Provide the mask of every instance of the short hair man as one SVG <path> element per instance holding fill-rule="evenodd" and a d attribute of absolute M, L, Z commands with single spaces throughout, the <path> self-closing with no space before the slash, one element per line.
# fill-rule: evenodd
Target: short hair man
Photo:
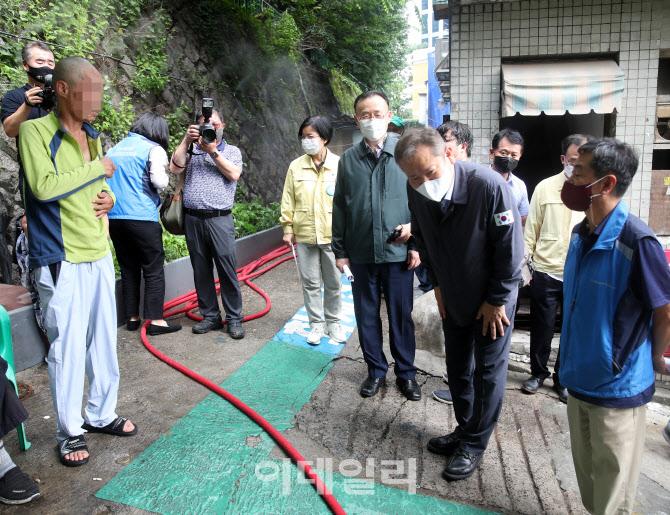
<path fill-rule="evenodd" d="M 530 355 L 531 377 L 522 384 L 522 391 L 533 395 L 550 375 L 547 365 L 550 354 L 558 307 L 563 301 L 563 270 L 572 228 L 583 219 L 583 213 L 569 210 L 561 201 L 560 194 L 562 186 L 572 173 L 572 168 L 579 155 L 578 148 L 592 138 L 579 134 L 574 134 L 566 137 L 562 142 L 561 162 L 564 168 L 561 172 L 542 181 L 537 185 L 531 198 L 530 209 L 524 232 L 524 241 L 532 257 L 536 269 L 529 287 L 531 323 L 530 332 Z M 552 387 L 562 402 L 567 402 L 567 390 L 560 384 L 559 376 L 560 361 L 558 355 L 554 367 Z"/>
<path fill-rule="evenodd" d="M 512 173 L 517 166 L 522 156 L 524 148 L 524 140 L 521 134 L 517 131 L 513 129 L 503 129 L 496 134 L 493 138 L 490 150 L 490 157 L 492 161 L 491 168 L 503 176 L 512 191 L 517 204 L 517 208 L 521 217 L 522 227 L 524 229 L 529 210 L 529 205 L 526 184 Z"/>
<path fill-rule="evenodd" d="M 507 367 L 523 252 L 522 233 L 515 201 L 509 188 L 499 175 L 480 165 L 450 159 L 452 152 L 434 128 L 407 131 L 396 147 L 394 156 L 408 178 L 407 193 L 411 215 L 411 228 L 421 255 L 435 280 L 435 294 L 445 333 L 448 374 L 457 426 L 453 433 L 429 440 L 428 451 L 449 456 L 443 475 L 448 480 L 464 479 L 471 476 L 479 465 L 500 413 L 504 397 Z"/>
<path fill-rule="evenodd" d="M 573 459 L 583 504 L 590 513 L 632 513 L 644 445 L 646 425 L 646 405 L 652 398 L 655 388 L 655 372 L 669 374 L 670 370 L 663 359 L 663 353 L 670 343 L 670 271 L 661 245 L 647 225 L 631 213 L 622 198 L 632 181 L 638 166 L 638 157 L 633 147 L 613 138 L 600 138 L 581 145 L 572 176 L 563 184 L 562 199 L 568 208 L 585 213 L 586 219 L 574 228 L 564 268 L 563 322 L 561 335 L 560 380 L 570 393 L 567 408 Z"/>
<path fill-rule="evenodd" d="M 43 304 L 44 322 L 51 345 L 47 359 L 53 403 L 57 416 L 57 435 L 62 463 L 67 466 L 80 466 L 89 460 L 83 432 L 101 432 L 121 436 L 136 434 L 137 427 L 115 413 L 119 380 L 116 346 L 115 274 L 103 217 L 113 205 L 114 197 L 104 179 L 113 175 L 115 167 L 110 158 L 102 157 L 100 134 L 88 123 L 94 120 L 102 106 L 103 83 L 99 72 L 83 57 L 71 57 L 61 60 L 55 67 L 53 81 L 58 100 L 55 111 L 45 117 L 23 123 L 20 128 L 20 147 L 25 169 L 24 196 L 29 229 L 29 263 L 36 271 L 37 287 Z M 85 419 L 80 415 L 85 372 L 89 380 L 88 400 L 85 410 Z M 96 213 L 93 208 L 95 200 L 101 200 Z"/>
<path fill-rule="evenodd" d="M 216 140 L 209 143 L 203 140 L 196 125 L 189 126 L 171 161 L 170 170 L 176 174 L 186 171 L 183 193 L 185 212 L 184 231 L 194 275 L 194 279 L 200 313 L 203 319 L 191 329 L 195 334 L 203 334 L 215 329 L 220 329 L 224 326 L 217 297 L 213 269 L 214 262 L 218 273 L 222 303 L 224 308 L 227 331 L 233 339 L 242 339 L 246 335 L 242 323 L 242 296 L 236 270 L 235 228 L 231 210 L 233 206 L 238 180 L 242 172 L 242 156 L 238 147 L 228 144 L 223 138 L 224 123 L 218 110 L 213 110 L 210 122 L 216 130 Z M 187 160 L 189 147 L 193 149 L 191 158 Z M 204 121 L 204 117 L 199 114 L 198 119 L 201 125 Z"/>
<path fill-rule="evenodd" d="M 349 266 L 355 278 L 352 284 L 355 311 L 361 348 L 368 368 L 368 376 L 361 385 L 360 394 L 364 397 L 374 396 L 385 383 L 388 365 L 382 346 L 380 307 L 380 287 L 383 288 L 389 320 L 389 336 L 391 352 L 395 361 L 396 384 L 408 400 L 421 400 L 421 389 L 416 381 L 414 325 L 411 315 L 413 304 L 413 269 L 419 264 L 418 253 L 408 249 L 407 243 L 411 236 L 406 191 L 406 178 L 394 160 L 393 154 L 397 140 L 387 137 L 387 127 L 392 115 L 387 98 L 382 92 L 372 90 L 363 93 L 354 101 L 355 119 L 363 135 L 363 140 L 343 154 L 339 162 L 337 181 L 333 200 L 332 239 L 331 245 L 336 258 L 336 264 L 341 272 L 345 265 Z M 391 244 L 387 240 L 396 229 L 400 231 Z"/>
<path fill-rule="evenodd" d="M 33 41 L 25 45 L 22 51 L 22 66 L 27 75 L 27 83 L 22 87 L 6 92 L 2 100 L 0 117 L 7 136 L 12 137 L 18 137 L 20 124 L 27 120 L 39 118 L 47 115 L 52 109 L 42 109 L 43 99 L 40 95 L 45 84 L 40 80 L 47 75 L 52 75 L 55 64 L 54 56 L 49 46 L 45 43 Z"/>
<path fill-rule="evenodd" d="M 468 125 L 454 120 L 451 120 L 444 123 L 437 128 L 438 133 L 440 134 L 445 142 L 447 147 L 452 149 L 452 155 L 455 160 L 468 161 L 471 156 L 474 142 L 472 131 Z"/>

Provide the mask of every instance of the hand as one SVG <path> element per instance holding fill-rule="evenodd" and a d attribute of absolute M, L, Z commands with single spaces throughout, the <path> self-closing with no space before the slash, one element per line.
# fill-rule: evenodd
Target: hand
<path fill-rule="evenodd" d="M 504 335 L 504 329 L 503 324 L 509 326 L 510 322 L 505 313 L 505 306 L 494 306 L 484 301 L 478 310 L 476 319 L 480 319 L 483 315 L 483 324 L 482 335 L 486 335 L 490 328 L 491 334 L 491 339 L 495 339 Z"/>
<path fill-rule="evenodd" d="M 347 258 L 339 258 L 341 259 L 336 259 L 336 266 L 341 273 L 345 273 L 343 269 L 344 265 L 350 266 L 350 260 Z"/>
<path fill-rule="evenodd" d="M 283 241 L 286 246 L 290 249 L 292 248 L 295 243 L 295 235 L 292 233 L 285 233 L 283 237 Z"/>
<path fill-rule="evenodd" d="M 657 356 L 653 356 L 653 368 L 656 373 L 666 375 L 670 375 L 670 358 L 665 358 L 661 355 Z"/>
<path fill-rule="evenodd" d="M 200 136 L 198 128 L 198 125 L 191 125 L 187 130 L 184 137 L 184 141 L 188 144 L 195 141 L 199 140 Z"/>
<path fill-rule="evenodd" d="M 105 216 L 112 208 L 114 204 L 112 197 L 106 192 L 96 194 L 98 198 L 92 201 L 94 210 L 97 218 L 99 219 Z"/>
<path fill-rule="evenodd" d="M 211 143 L 206 143 L 200 138 L 197 143 L 200 148 L 209 154 L 211 154 L 218 151 L 217 147 L 218 143 L 215 141 Z"/>
<path fill-rule="evenodd" d="M 411 225 L 409 224 L 399 225 L 394 229 L 401 229 L 401 234 L 394 240 L 389 243 L 394 244 L 401 244 L 406 242 L 411 236 Z"/>
<path fill-rule="evenodd" d="M 37 86 L 32 88 L 25 92 L 24 96 L 27 101 L 31 106 L 35 106 L 42 103 L 43 99 L 38 95 L 43 89 Z"/>
<path fill-rule="evenodd" d="M 441 318 L 444 319 L 446 318 L 446 309 L 444 303 L 444 301 L 439 287 L 435 287 L 434 292 L 438 307 L 438 310 Z"/>
<path fill-rule="evenodd" d="M 408 262 L 408 270 L 410 270 L 414 269 L 419 266 L 421 262 L 418 251 L 410 250 L 408 253 L 407 264 Z"/>
<path fill-rule="evenodd" d="M 112 178 L 116 169 L 115 165 L 111 159 L 107 157 L 104 157 L 100 159 L 100 161 L 103 165 L 105 169 L 105 174 L 106 178 Z"/>

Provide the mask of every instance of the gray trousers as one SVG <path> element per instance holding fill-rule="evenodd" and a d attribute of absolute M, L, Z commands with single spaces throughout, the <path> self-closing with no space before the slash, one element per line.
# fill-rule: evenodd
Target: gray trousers
<path fill-rule="evenodd" d="M 194 281 L 197 295 L 200 314 L 207 320 L 215 320 L 221 316 L 213 275 L 213 263 L 219 275 L 221 299 L 226 315 L 225 319 L 228 324 L 241 322 L 242 298 L 236 271 L 235 233 L 232 214 L 216 217 L 203 219 L 185 214 L 185 237 L 194 274 Z"/>
<path fill-rule="evenodd" d="M 322 305 L 326 323 L 330 324 L 339 323 L 341 307 L 341 275 L 335 264 L 335 259 L 330 244 L 315 244 L 297 243 L 298 261 L 305 305 L 309 320 L 310 326 L 325 322 L 322 314 Z M 324 288 L 323 304 L 321 294 L 321 286 L 323 282 Z"/>

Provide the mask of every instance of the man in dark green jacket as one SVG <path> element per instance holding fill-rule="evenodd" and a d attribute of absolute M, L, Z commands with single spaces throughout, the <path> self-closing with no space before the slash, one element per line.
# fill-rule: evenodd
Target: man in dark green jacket
<path fill-rule="evenodd" d="M 355 119 L 364 137 L 363 141 L 345 152 L 340 160 L 333 204 L 332 235 L 332 248 L 341 272 L 346 264 L 354 276 L 352 287 L 360 343 L 368 369 L 368 376 L 362 384 L 360 392 L 363 397 L 373 397 L 385 383 L 388 364 L 382 348 L 383 340 L 380 314 L 381 292 L 383 287 L 389 322 L 389 336 L 391 353 L 395 361 L 396 382 L 402 393 L 410 400 L 421 400 L 421 390 L 415 380 L 416 370 L 414 363 L 415 348 L 414 325 L 411 316 L 413 305 L 413 270 L 420 262 L 417 251 L 407 249 L 410 236 L 410 215 L 407 202 L 406 177 L 395 161 L 393 155 L 397 139 L 387 138 L 386 130 L 391 116 L 387 97 L 380 91 L 369 91 L 361 94 L 354 102 Z M 386 241 L 396 228 L 400 232 L 390 244 Z"/>

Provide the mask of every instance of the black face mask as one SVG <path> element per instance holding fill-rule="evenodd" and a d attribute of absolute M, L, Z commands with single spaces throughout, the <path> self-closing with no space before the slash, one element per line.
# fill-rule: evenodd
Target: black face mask
<path fill-rule="evenodd" d="M 47 75 L 53 75 L 53 69 L 46 66 L 36 68 L 34 67 L 28 66 L 28 75 L 35 80 L 39 82 L 44 82 L 38 77 L 43 77 Z"/>
<path fill-rule="evenodd" d="M 494 163 L 495 167 L 499 172 L 504 173 L 508 173 L 513 171 L 517 166 L 520 161 L 509 157 L 498 156 L 494 156 Z"/>

